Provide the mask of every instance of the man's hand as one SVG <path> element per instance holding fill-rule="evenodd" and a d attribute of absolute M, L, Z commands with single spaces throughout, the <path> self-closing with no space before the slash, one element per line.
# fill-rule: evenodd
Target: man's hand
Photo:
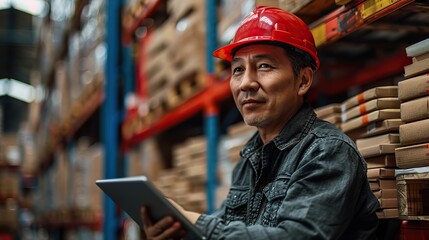
<path fill-rule="evenodd" d="M 176 221 L 170 216 L 164 218 L 153 224 L 150 216 L 146 207 L 141 207 L 141 215 L 144 226 L 144 231 L 146 235 L 147 239 L 151 240 L 174 239 L 180 239 L 185 237 L 186 232 L 181 226 L 180 222 Z"/>
<path fill-rule="evenodd" d="M 193 224 L 195 224 L 196 223 L 198 219 L 201 214 L 195 212 L 187 211 L 181 206 L 177 204 L 177 203 L 170 199 L 168 199 L 173 206 L 177 209 Z"/>

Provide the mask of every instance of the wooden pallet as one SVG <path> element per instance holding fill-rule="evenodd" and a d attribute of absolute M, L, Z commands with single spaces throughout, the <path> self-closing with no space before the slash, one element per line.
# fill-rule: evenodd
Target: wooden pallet
<path fill-rule="evenodd" d="M 147 123 L 152 124 L 171 109 L 171 107 L 168 102 L 168 96 L 171 87 L 168 85 L 161 89 L 158 89 L 149 99 L 148 110 L 148 114 L 145 116 L 146 118 Z"/>
<path fill-rule="evenodd" d="M 205 12 L 205 1 L 197 0 L 170 0 L 172 1 L 168 1 L 167 7 L 167 11 L 168 11 L 172 19 L 172 20 L 176 22 L 190 14 L 197 12 L 201 12 L 203 15 Z"/>
<path fill-rule="evenodd" d="M 205 84 L 205 80 L 204 76 L 205 76 L 203 72 L 196 70 L 192 70 L 185 73 L 180 76 L 177 80 L 174 85 L 170 90 L 168 96 L 167 102 L 170 109 L 174 108 L 182 104 L 200 92 L 204 88 Z"/>

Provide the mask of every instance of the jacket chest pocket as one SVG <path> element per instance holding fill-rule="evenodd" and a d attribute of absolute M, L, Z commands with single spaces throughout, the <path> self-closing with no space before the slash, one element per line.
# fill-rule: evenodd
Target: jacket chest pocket
<path fill-rule="evenodd" d="M 225 202 L 226 209 L 225 220 L 227 224 L 232 221 L 241 221 L 246 222 L 248 200 L 249 198 L 249 188 L 231 187 L 226 199 Z"/>
<path fill-rule="evenodd" d="M 286 195 L 287 190 L 287 186 L 289 178 L 283 178 L 277 179 L 277 180 L 266 185 L 263 190 L 263 193 L 266 198 L 266 203 L 265 207 L 262 211 L 262 224 L 266 226 L 276 226 L 278 221 L 278 212 L 281 205 Z"/>

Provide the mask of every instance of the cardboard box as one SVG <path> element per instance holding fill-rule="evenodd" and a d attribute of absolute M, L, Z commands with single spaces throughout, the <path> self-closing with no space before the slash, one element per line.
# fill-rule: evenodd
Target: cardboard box
<path fill-rule="evenodd" d="M 404 77 L 406 77 L 407 78 L 416 76 L 420 74 L 427 73 L 429 72 L 429 58 L 427 58 L 419 61 L 415 61 L 412 63 L 408 65 L 404 66 Z"/>
<path fill-rule="evenodd" d="M 395 178 L 395 169 L 383 168 L 374 168 L 372 169 L 368 169 L 367 171 L 367 175 L 368 179 L 379 179 L 377 178 L 390 179 Z"/>
<path fill-rule="evenodd" d="M 373 191 L 373 193 L 377 198 L 378 199 L 382 199 L 382 198 L 386 199 L 393 198 L 397 198 L 398 194 L 397 188 L 393 188 L 395 189 L 382 189 L 375 191 Z"/>
<path fill-rule="evenodd" d="M 398 168 L 412 168 L 429 166 L 429 143 L 425 143 L 423 144 L 413 145 L 405 147 L 396 148 L 395 151 L 396 160 L 396 164 Z"/>
<path fill-rule="evenodd" d="M 377 217 L 380 219 L 398 218 L 399 214 L 399 212 L 397 208 L 392 208 L 390 209 L 381 209 L 376 212 Z"/>
<path fill-rule="evenodd" d="M 401 113 L 401 120 L 406 123 L 421 120 L 428 118 L 429 118 L 429 97 L 423 97 L 405 102 L 400 105 Z"/>
<path fill-rule="evenodd" d="M 401 145 L 399 144 L 391 144 L 387 143 L 385 144 L 379 144 L 366 147 L 358 149 L 361 154 L 364 158 L 368 158 L 376 156 L 395 153 L 395 149 Z"/>
<path fill-rule="evenodd" d="M 386 133 L 398 133 L 399 131 L 399 127 L 402 123 L 403 122 L 399 119 L 386 119 L 386 120 L 375 122 L 368 125 L 357 128 L 346 133 L 349 137 L 355 140 L 360 138 L 364 138 L 378 135 Z"/>
<path fill-rule="evenodd" d="M 375 191 L 382 189 L 395 189 L 396 187 L 396 180 L 394 179 L 369 179 L 370 190 Z"/>
<path fill-rule="evenodd" d="M 396 119 L 400 118 L 400 110 L 398 109 L 382 109 L 384 110 L 379 110 L 371 112 L 367 114 L 353 119 L 349 121 L 344 123 L 341 125 L 341 129 L 345 132 L 347 132 L 356 129 L 360 127 L 369 125 L 370 123 L 377 122 L 382 120 L 391 119 Z"/>
<path fill-rule="evenodd" d="M 172 22 L 166 22 L 159 27 L 154 30 L 150 32 L 149 38 L 146 43 L 144 51 L 149 61 L 150 60 L 154 59 L 158 56 L 157 55 L 164 51 L 169 51 L 169 48 L 174 41 L 175 29 L 175 24 Z"/>
<path fill-rule="evenodd" d="M 384 86 L 380 87 L 376 87 L 365 91 L 355 96 L 350 98 L 343 102 L 341 106 L 342 110 L 342 112 L 346 112 L 349 109 L 353 107 L 368 101 L 376 98 L 397 97 L 398 95 L 398 87 L 396 86 Z"/>
<path fill-rule="evenodd" d="M 342 122 L 346 122 L 349 120 L 359 116 L 364 115 L 370 112 L 383 109 L 396 109 L 400 108 L 400 102 L 398 98 L 377 98 L 379 99 L 374 99 L 367 102 L 363 103 L 358 106 L 352 108 L 341 114 L 342 120 Z"/>
<path fill-rule="evenodd" d="M 400 142 L 402 146 L 410 145 L 414 144 L 418 144 L 422 143 L 429 142 L 429 119 L 424 119 L 426 120 L 422 120 L 405 124 L 401 125 L 399 128 L 400 138 Z"/>
<path fill-rule="evenodd" d="M 356 140 L 356 144 L 359 149 L 362 148 L 370 147 L 376 145 L 389 143 L 387 144 L 398 144 L 400 143 L 399 134 L 397 133 L 387 133 L 389 134 L 384 134 L 376 136 L 372 136 L 372 137 L 358 139 Z"/>
<path fill-rule="evenodd" d="M 337 103 L 333 103 L 322 107 L 317 108 L 314 110 L 317 116 L 317 117 L 322 118 L 329 116 L 335 113 L 341 113 L 341 104 Z"/>
<path fill-rule="evenodd" d="M 403 102 L 416 98 L 427 96 L 429 95 L 429 74 L 424 74 L 419 76 L 418 76 L 405 80 L 399 82 L 398 85 L 398 98 Z"/>
<path fill-rule="evenodd" d="M 364 158 L 367 163 L 367 167 L 368 169 L 379 168 L 395 168 L 396 166 L 396 162 L 395 155 L 393 154 L 384 154 L 386 155 L 382 155 L 373 157 Z"/>
<path fill-rule="evenodd" d="M 200 12 L 204 14 L 205 12 L 205 1 L 195 0 L 171 0 L 167 2 L 167 11 L 169 12 L 170 16 L 173 20 L 177 22 L 188 14 L 192 12 Z"/>
<path fill-rule="evenodd" d="M 399 217 L 403 219 L 412 220 L 429 220 L 429 172 L 424 172 L 422 173 L 416 173 L 402 174 L 397 176 L 397 182 L 399 210 Z"/>
<path fill-rule="evenodd" d="M 398 208 L 398 202 L 397 198 L 386 198 L 388 199 L 380 198 L 382 199 L 378 199 L 380 206 L 380 208 L 386 209 L 391 208 L 396 208 L 394 209 Z"/>
<path fill-rule="evenodd" d="M 321 119 L 326 121 L 338 127 L 339 128 L 341 128 L 342 119 L 341 118 L 341 114 L 337 113 L 338 114 L 334 114 L 326 116 L 323 118 L 321 118 Z"/>

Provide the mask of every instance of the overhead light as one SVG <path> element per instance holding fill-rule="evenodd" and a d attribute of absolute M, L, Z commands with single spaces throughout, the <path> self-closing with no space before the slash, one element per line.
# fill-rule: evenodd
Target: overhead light
<path fill-rule="evenodd" d="M 41 16 L 47 11 L 48 5 L 45 0 L 28 0 L 24 1 L 20 0 L 0 0 L 0 9 L 5 9 L 13 7 L 14 8 L 19 10 L 30 14 L 36 16 Z"/>
<path fill-rule="evenodd" d="M 2 9 L 6 9 L 11 7 L 11 3 L 9 2 L 12 0 L 0 0 L 0 10 Z"/>
<path fill-rule="evenodd" d="M 13 79 L 0 79 L 0 96 L 5 95 L 12 97 L 25 102 L 30 103 L 34 101 L 35 100 L 36 92 L 33 86 L 30 85 Z"/>

